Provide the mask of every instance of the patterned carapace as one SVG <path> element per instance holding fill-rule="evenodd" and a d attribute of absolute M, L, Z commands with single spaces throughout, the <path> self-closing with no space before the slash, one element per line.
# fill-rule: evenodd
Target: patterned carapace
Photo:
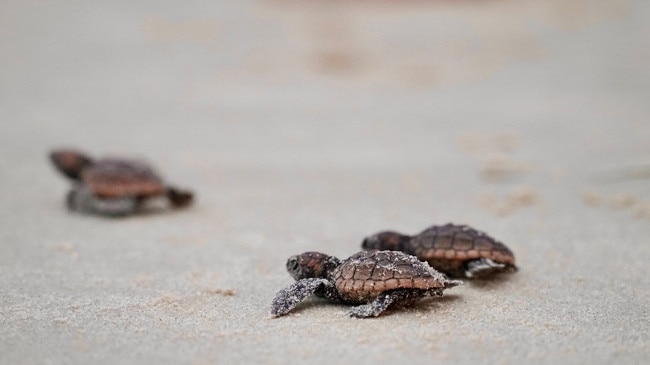
<path fill-rule="evenodd" d="M 460 281 L 450 280 L 430 267 L 426 262 L 421 262 L 414 256 L 395 251 L 380 251 L 374 250 L 360 252 L 341 262 L 337 258 L 320 253 L 308 252 L 291 257 L 287 263 L 287 269 L 297 282 L 279 292 L 272 303 L 272 315 L 279 316 L 286 314 L 310 295 L 314 294 L 329 299 L 352 304 L 367 304 L 356 306 L 348 313 L 352 316 L 363 318 L 379 315 L 392 304 L 399 303 L 405 304 L 423 296 L 442 295 L 443 290 L 460 284 Z"/>
<path fill-rule="evenodd" d="M 450 223 L 445 225 L 433 225 L 413 237 L 390 231 L 381 232 L 365 239 L 362 244 L 363 249 L 381 249 L 401 251 L 410 254 L 415 255 L 418 259 L 426 261 L 434 268 L 455 277 L 478 277 L 487 276 L 495 272 L 516 270 L 514 255 L 511 250 L 502 243 L 482 232 L 465 225 L 455 225 Z"/>

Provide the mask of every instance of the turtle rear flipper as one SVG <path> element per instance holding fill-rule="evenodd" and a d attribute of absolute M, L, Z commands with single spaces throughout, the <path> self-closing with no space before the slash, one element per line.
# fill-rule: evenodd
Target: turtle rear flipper
<path fill-rule="evenodd" d="M 352 317 L 361 318 L 376 317 L 387 309 L 393 303 L 402 299 L 403 293 L 399 290 L 395 291 L 382 293 L 375 299 L 371 302 L 367 304 L 357 306 L 348 311 L 348 315 Z"/>
<path fill-rule="evenodd" d="M 286 288 L 281 290 L 275 297 L 272 302 L 271 309 L 272 316 L 277 317 L 287 314 L 308 297 L 318 292 L 325 291 L 325 288 L 332 285 L 328 280 L 320 278 L 310 278 L 306 279 L 302 279 L 298 281 Z"/>
<path fill-rule="evenodd" d="M 68 208 L 74 211 L 97 214 L 114 217 L 118 217 L 127 215 L 135 211 L 138 205 L 138 200 L 133 197 L 109 198 L 101 198 L 96 196 L 87 188 L 83 186 L 79 186 L 68 192 L 67 202 Z"/>
<path fill-rule="evenodd" d="M 506 265 L 499 263 L 487 258 L 482 258 L 480 259 L 467 262 L 467 269 L 465 275 L 469 278 L 478 278 L 482 277 L 489 276 L 494 273 L 506 270 Z"/>
<path fill-rule="evenodd" d="M 173 187 L 167 187 L 167 193 L 166 195 L 173 207 L 178 208 L 185 207 L 191 204 L 193 200 L 193 194 L 191 191 L 178 189 Z"/>
<path fill-rule="evenodd" d="M 444 287 L 445 289 L 450 288 L 461 285 L 463 285 L 463 281 L 459 280 L 448 280 L 444 283 Z M 439 294 L 442 295 L 442 293 Z"/>
<path fill-rule="evenodd" d="M 441 287 L 429 290 L 415 289 L 400 289 L 384 292 L 368 304 L 360 305 L 352 308 L 347 314 L 353 317 L 360 318 L 376 317 L 382 313 L 391 306 L 406 306 L 411 304 L 420 298 L 427 295 L 436 296 L 443 296 Z"/>

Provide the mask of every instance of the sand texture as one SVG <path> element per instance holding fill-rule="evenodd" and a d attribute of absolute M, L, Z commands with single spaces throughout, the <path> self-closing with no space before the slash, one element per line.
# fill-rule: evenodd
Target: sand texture
<path fill-rule="evenodd" d="M 0 364 L 301 364 L 522 364 L 526 363 L 641 364 L 650 363 L 650 39 L 650 3 L 644 0 L 458 1 L 195 1 L 183 2 L 4 1 L 0 17 Z M 271 319 L 268 307 L 277 291 L 293 282 L 284 267 L 288 256 L 315 249 L 344 258 L 358 251 L 364 236 L 389 228 L 412 234 L 434 223 L 468 223 L 507 244 L 514 251 L 520 271 L 494 280 L 469 282 L 409 308 L 364 321 L 345 316 L 349 306 L 311 298 L 286 317 Z M 156 201 L 138 216 L 116 219 L 71 214 L 62 203 L 69 184 L 52 169 L 46 155 L 51 148 L 72 145 L 97 156 L 124 155 L 149 160 L 170 183 L 195 189 L 197 201 L 190 209 L 172 212 Z"/>

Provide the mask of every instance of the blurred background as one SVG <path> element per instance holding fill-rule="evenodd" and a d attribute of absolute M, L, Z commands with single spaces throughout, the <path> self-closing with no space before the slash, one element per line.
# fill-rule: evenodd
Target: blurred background
<path fill-rule="evenodd" d="M 471 218 L 449 206 L 436 208 L 440 192 L 479 202 L 479 209 L 505 217 L 514 209 L 503 195 L 525 195 L 530 203 L 550 181 L 571 187 L 572 196 L 587 194 L 587 200 L 642 200 L 650 167 L 650 70 L 650 27 L 647 23 L 650 9 L 643 1 L 624 0 L 470 1 L 258 1 L 191 1 L 182 5 L 172 1 L 133 2 L 92 2 L 70 1 L 41 2 L 3 1 L 0 22 L 0 101 L 2 129 L 0 161 L 5 181 L 33 185 L 37 179 L 20 169 L 44 169 L 43 153 L 55 146 L 72 145 L 94 154 L 130 154 L 175 167 L 174 179 L 189 178 L 209 204 L 219 205 L 244 184 L 243 196 L 259 194 L 248 203 L 294 214 L 296 207 L 285 202 L 299 195 L 344 194 L 354 184 L 372 201 L 392 206 L 392 215 L 415 204 L 427 205 L 435 217 Z M 601 180 L 633 180 L 647 178 L 607 192 L 598 191 Z M 406 201 L 390 201 L 393 189 L 412 189 Z M 354 191 L 331 209 L 343 212 Z M 647 216 L 647 206 L 641 204 L 636 215 Z M 501 192 L 499 182 L 511 184 Z M 17 205 L 25 200 L 14 193 Z"/>
<path fill-rule="evenodd" d="M 413 174 L 428 173 L 458 181 L 472 168 L 489 179 L 538 171 L 559 179 L 577 169 L 582 173 L 647 174 L 650 146 L 649 65 L 650 9 L 643 1 L 622 0 L 472 1 L 258 1 L 191 1 L 182 5 L 172 1 L 102 3 L 74 1 L 37 2 L 3 1 L 0 22 L 0 105 L 3 130 L 0 161 L 3 171 L 16 171 L 55 145 L 74 145 L 93 153 L 130 153 L 185 166 L 185 173 L 217 174 L 221 170 L 304 168 L 316 170 L 385 169 L 391 180 L 405 179 L 416 185 Z M 196 184 L 207 176 L 196 177 Z"/>
<path fill-rule="evenodd" d="M 465 302 L 442 307 L 501 323 L 461 324 L 440 317 L 439 327 L 420 333 L 421 338 L 445 335 L 449 349 L 500 349 L 500 354 L 460 350 L 458 360 L 493 360 L 575 356 L 594 361 L 648 359 L 646 323 L 648 294 L 621 290 L 620 276 L 632 287 L 647 288 L 650 215 L 650 3 L 642 0 L 560 0 L 302 1 L 280 0 L 202 1 L 0 1 L 0 231 L 0 296 L 6 332 L 0 335 L 7 362 L 39 358 L 31 342 L 61 361 L 111 357 L 247 361 L 273 358 L 279 340 L 294 354 L 300 353 L 299 340 L 314 344 L 316 354 L 328 354 L 322 343 L 305 339 L 286 322 L 258 323 L 275 291 L 289 282 L 283 264 L 290 254 L 315 249 L 346 257 L 356 251 L 364 235 L 390 228 L 413 234 L 433 223 L 469 223 L 501 239 L 513 249 L 523 270 L 499 288 L 488 286 L 477 293 L 464 289 Z M 168 180 L 197 190 L 197 205 L 189 211 L 113 221 L 67 214 L 61 202 L 68 185 L 48 164 L 46 153 L 56 146 L 75 146 L 95 156 L 110 154 L 140 157 L 154 163 Z M 387 339 L 369 335 L 364 342 L 343 335 L 338 349 L 350 349 L 348 361 L 401 360 L 407 355 L 435 358 L 445 351 L 410 352 L 422 343 L 403 344 L 390 356 L 367 350 L 398 342 L 411 323 L 409 313 L 384 319 L 396 330 Z M 295 321 L 338 321 L 341 307 L 328 307 L 319 312 L 312 308 Z M 503 303 L 534 312 L 491 313 Z M 232 333 L 257 341 L 258 352 L 251 352 Z M 358 328 L 341 315 L 339 326 L 355 337 Z M 228 351 L 220 354 L 204 349 L 217 343 Z M 220 296 L 221 289 L 235 290 L 236 296 Z M 530 334 L 539 342 L 516 342 Z M 543 298 L 543 304 L 526 302 L 530 297 Z M 354 345 L 367 349 L 355 358 Z M 587 274 L 600 269 L 597 280 Z M 456 329 L 474 333 L 469 339 Z M 592 308 L 588 317 L 578 308 Z"/>

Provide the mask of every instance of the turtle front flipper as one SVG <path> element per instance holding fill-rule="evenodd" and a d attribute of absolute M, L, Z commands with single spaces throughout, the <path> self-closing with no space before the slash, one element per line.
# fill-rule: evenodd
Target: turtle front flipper
<path fill-rule="evenodd" d="M 426 295 L 428 291 L 420 289 L 398 289 L 381 293 L 377 298 L 367 304 L 357 306 L 352 308 L 347 314 L 353 317 L 360 318 L 376 317 L 385 311 L 389 306 L 397 304 L 408 305 L 419 298 Z M 442 296 L 442 290 L 439 288 L 429 290 L 430 295 Z"/>
<path fill-rule="evenodd" d="M 131 197 L 109 198 L 101 198 L 96 196 L 87 187 L 79 186 L 69 191 L 67 198 L 67 205 L 69 209 L 84 213 L 89 213 L 115 217 L 124 216 L 133 213 L 136 209 L 138 205 L 138 199 Z"/>
<path fill-rule="evenodd" d="M 466 264 L 467 268 L 465 272 L 466 277 L 471 278 L 477 278 L 489 276 L 495 273 L 500 272 L 506 270 L 507 265 L 499 263 L 487 258 L 483 258 L 479 259 L 470 261 Z"/>
<path fill-rule="evenodd" d="M 310 278 L 306 279 L 302 279 L 277 293 L 272 302 L 271 309 L 272 316 L 277 317 L 287 314 L 308 297 L 314 294 L 318 291 L 324 291 L 325 288 L 332 285 L 328 280 L 320 278 Z"/>

